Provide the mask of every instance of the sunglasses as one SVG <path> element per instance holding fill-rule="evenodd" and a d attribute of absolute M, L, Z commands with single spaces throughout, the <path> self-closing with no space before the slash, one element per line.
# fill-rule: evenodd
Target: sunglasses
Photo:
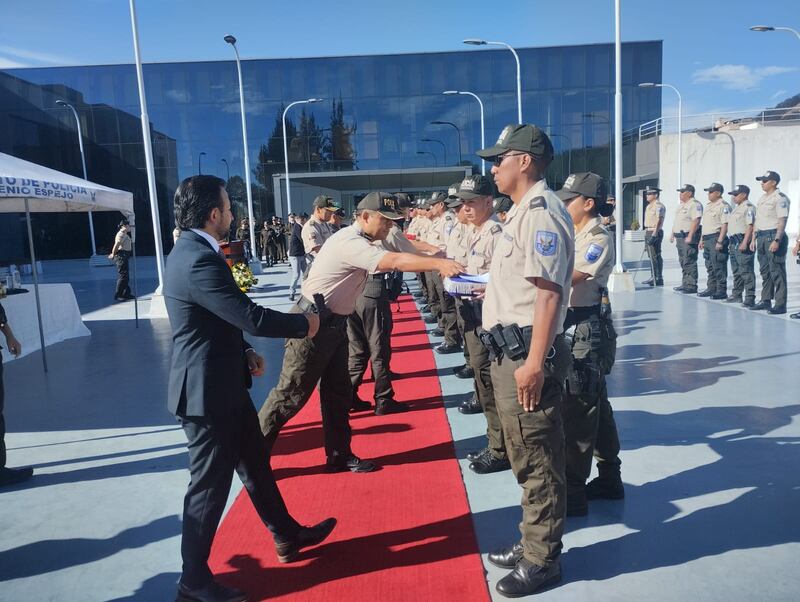
<path fill-rule="evenodd" d="M 495 156 L 492 161 L 492 164 L 497 167 L 499 167 L 505 158 L 510 157 L 526 155 L 529 155 L 529 153 L 506 153 L 504 154 Z"/>

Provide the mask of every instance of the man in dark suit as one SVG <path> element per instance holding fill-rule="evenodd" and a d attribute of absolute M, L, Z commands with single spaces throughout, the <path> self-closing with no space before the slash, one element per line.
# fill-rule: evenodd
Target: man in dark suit
<path fill-rule="evenodd" d="M 235 284 L 232 273 L 220 254 L 217 241 L 227 235 L 233 218 L 223 180 L 212 176 L 194 176 L 181 182 L 174 199 L 176 223 L 182 232 L 168 258 L 164 290 L 165 301 L 174 337 L 168 396 L 169 409 L 178 417 L 187 437 L 191 480 L 184 502 L 182 545 L 183 570 L 179 585 L 177 601 L 245 601 L 245 594 L 215 583 L 207 563 L 211 545 L 229 494 L 233 470 L 238 473 L 258 514 L 273 536 L 280 562 L 293 561 L 301 549 L 322 542 L 336 525 L 332 517 L 312 527 L 301 527 L 288 512 L 269 465 L 269 455 L 248 390 L 252 375 L 263 375 L 264 361 L 244 340 L 242 330 L 256 336 L 299 338 L 313 335 L 319 329 L 318 315 L 284 314 L 255 305 Z"/>

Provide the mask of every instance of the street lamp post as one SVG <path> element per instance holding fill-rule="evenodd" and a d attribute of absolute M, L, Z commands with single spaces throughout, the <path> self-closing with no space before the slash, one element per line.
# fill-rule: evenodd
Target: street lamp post
<path fill-rule="evenodd" d="M 433 159 L 434 169 L 438 168 L 437 167 L 436 157 L 434 153 L 430 151 L 417 151 L 418 152 L 415 154 L 421 155 L 430 155 Z"/>
<path fill-rule="evenodd" d="M 226 182 L 226 186 L 230 179 L 230 171 L 228 162 L 224 157 L 220 160 L 225 164 L 226 168 L 227 177 Z"/>
<path fill-rule="evenodd" d="M 646 82 L 647 83 L 640 83 L 638 87 L 647 88 L 652 88 L 656 87 L 661 88 L 670 88 L 678 95 L 678 136 L 677 140 L 678 144 L 678 149 L 677 153 L 678 159 L 678 185 L 683 187 L 682 166 L 682 97 L 677 88 L 670 84 Z"/>
<path fill-rule="evenodd" d="M 62 100 L 57 100 L 56 105 L 67 107 L 71 110 L 75 119 L 82 165 L 83 177 L 84 180 L 88 180 L 84 149 L 82 137 L 82 130 L 80 120 L 77 111 L 73 105 Z M 93 223 L 93 215 L 91 210 L 87 212 L 90 232 L 92 255 L 93 256 L 97 255 L 96 250 L 95 235 Z"/>
<path fill-rule="evenodd" d="M 288 149 L 286 131 L 286 115 L 290 108 L 296 105 L 317 103 L 325 100 L 321 98 L 310 98 L 308 99 L 295 101 L 290 103 L 284 110 L 282 116 L 283 143 L 285 166 L 285 174 L 287 197 L 287 214 L 292 213 L 291 198 L 290 177 L 288 155 Z"/>
<path fill-rule="evenodd" d="M 516 64 L 517 105 L 518 121 L 522 125 L 522 97 L 521 74 L 521 70 L 519 57 L 515 49 L 507 43 L 492 41 L 487 41 L 480 39 L 465 39 L 462 43 L 470 45 L 498 45 L 507 48 L 514 56 Z"/>
<path fill-rule="evenodd" d="M 437 120 L 435 121 L 431 121 L 430 124 L 435 125 L 448 125 L 452 127 L 456 130 L 458 138 L 458 145 L 459 163 L 459 167 L 462 162 L 461 139 L 461 133 L 459 128 L 454 123 L 447 121 L 443 121 Z"/>
<path fill-rule="evenodd" d="M 206 153 L 205 152 L 201 152 L 199 153 L 198 162 L 198 175 L 202 175 L 202 157 L 206 155 Z"/>
<path fill-rule="evenodd" d="M 421 138 L 420 141 L 423 142 L 429 142 L 436 143 L 441 145 L 443 150 L 443 164 L 447 166 L 446 146 L 444 142 L 440 140 L 436 139 L 428 138 Z"/>
<path fill-rule="evenodd" d="M 255 225 L 252 194 L 246 119 L 245 108 L 245 102 L 241 62 L 237 45 L 237 40 L 233 35 L 229 34 L 223 37 L 225 42 L 231 45 L 234 49 L 236 61 L 239 87 L 240 108 L 242 127 L 245 178 L 247 201 L 248 217 L 251 244 L 255 250 Z M 250 266 L 255 274 L 259 274 L 263 273 L 260 261 L 255 258 L 255 253 L 252 254 L 254 258 Z"/>
<path fill-rule="evenodd" d="M 485 138 L 484 115 L 484 105 L 478 95 L 468 91 L 449 90 L 443 92 L 443 95 L 467 95 L 476 99 L 479 105 L 480 111 L 480 126 L 481 148 L 485 148 Z M 485 176 L 485 161 L 481 161 L 481 174 Z"/>
<path fill-rule="evenodd" d="M 792 33 L 800 40 L 800 31 L 787 27 L 782 27 L 766 26 L 760 25 L 762 26 L 754 26 L 750 27 L 751 31 L 759 32 L 780 31 L 786 31 Z"/>

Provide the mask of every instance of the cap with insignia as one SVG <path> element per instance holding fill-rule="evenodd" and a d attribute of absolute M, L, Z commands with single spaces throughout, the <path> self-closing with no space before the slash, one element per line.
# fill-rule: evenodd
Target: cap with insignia
<path fill-rule="evenodd" d="M 461 197 L 456 196 L 448 199 L 446 203 L 447 207 L 451 209 L 456 209 L 463 205 L 464 201 Z"/>
<path fill-rule="evenodd" d="M 676 190 L 679 192 L 691 192 L 693 195 L 695 192 L 695 188 L 693 185 L 689 184 L 685 184 L 680 188 Z"/>
<path fill-rule="evenodd" d="M 460 184 L 460 189 L 457 195 L 460 199 L 467 200 L 482 197 L 493 196 L 493 185 L 492 181 L 489 177 L 481 175 L 469 175 Z"/>
<path fill-rule="evenodd" d="M 410 197 L 407 193 L 399 192 L 394 195 L 398 202 L 398 207 L 402 209 L 412 208 L 414 204 Z"/>
<path fill-rule="evenodd" d="M 494 199 L 494 211 L 497 213 L 507 213 L 511 209 L 513 205 L 513 201 L 509 197 L 505 196 L 501 196 Z"/>
<path fill-rule="evenodd" d="M 318 195 L 313 202 L 313 206 L 315 209 L 318 208 L 326 209 L 332 211 L 334 211 L 340 208 L 339 206 L 333 198 L 326 195 Z"/>
<path fill-rule="evenodd" d="M 448 188 L 448 199 L 452 199 L 455 198 L 460 188 L 461 182 L 457 182 L 453 184 Z"/>
<path fill-rule="evenodd" d="M 749 195 L 750 191 L 749 187 L 745 185 L 738 185 L 728 193 L 729 195 L 736 196 L 740 194 L 744 194 Z"/>
<path fill-rule="evenodd" d="M 490 159 L 510 151 L 517 151 L 531 154 L 548 162 L 552 160 L 554 155 L 553 146 L 547 134 L 536 125 L 526 124 L 510 124 L 503 129 L 495 145 L 488 148 L 477 151 L 477 155 L 485 159 Z"/>
<path fill-rule="evenodd" d="M 705 192 L 717 192 L 721 193 L 725 192 L 723 187 L 720 183 L 714 182 L 709 186 L 710 187 L 704 189 Z"/>
<path fill-rule="evenodd" d="M 438 203 L 447 201 L 447 194 L 443 191 L 437 191 L 433 193 L 428 201 L 429 206 L 432 206 Z"/>
<path fill-rule="evenodd" d="M 756 177 L 756 180 L 761 182 L 768 181 L 775 181 L 777 185 L 780 181 L 780 177 L 778 173 L 773 171 L 766 171 L 762 176 Z"/>
<path fill-rule="evenodd" d="M 364 210 L 374 211 L 391 220 L 403 218 L 403 214 L 399 212 L 398 206 L 398 202 L 394 195 L 383 192 L 372 192 L 367 195 L 358 203 L 357 208 L 359 211 Z"/>
<path fill-rule="evenodd" d="M 555 193 L 562 201 L 568 201 L 578 196 L 594 199 L 598 207 L 606 202 L 606 187 L 604 179 L 597 174 L 590 172 L 583 172 L 569 175 L 561 189 Z"/>
<path fill-rule="evenodd" d="M 644 195 L 648 195 L 652 194 L 659 195 L 661 191 L 661 189 L 656 187 L 653 187 L 648 185 L 643 191 Z"/>

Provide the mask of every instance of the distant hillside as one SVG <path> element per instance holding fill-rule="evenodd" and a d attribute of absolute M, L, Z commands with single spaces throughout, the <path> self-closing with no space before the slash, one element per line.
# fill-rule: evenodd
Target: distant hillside
<path fill-rule="evenodd" d="M 800 115 L 800 94 L 797 94 L 779 103 L 772 109 L 767 112 L 763 112 L 757 117 L 766 121 L 775 121 L 787 119 L 797 120 Z"/>

